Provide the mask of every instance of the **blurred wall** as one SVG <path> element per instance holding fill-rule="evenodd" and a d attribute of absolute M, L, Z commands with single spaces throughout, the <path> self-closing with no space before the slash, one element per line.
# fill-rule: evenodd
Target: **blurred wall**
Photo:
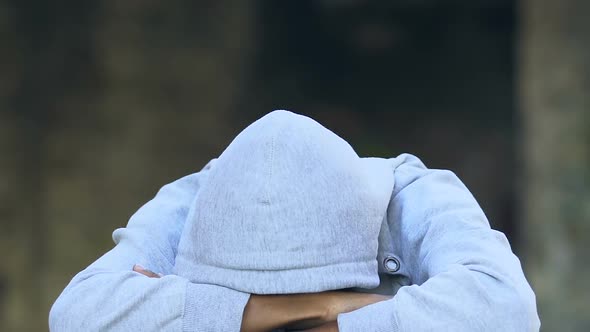
<path fill-rule="evenodd" d="M 199 170 L 208 160 L 217 155 L 235 133 L 229 121 L 239 92 L 245 85 L 245 69 L 250 61 L 253 43 L 253 9 L 242 1 L 211 2 L 206 6 L 189 1 L 181 1 L 172 6 L 165 2 L 153 1 L 141 2 L 129 1 L 34 3 L 14 1 L 1 3 L 0 12 L 6 52 L 0 52 L 2 60 L 0 134 L 2 153 L 0 158 L 1 248 L 9 260 L 0 266 L 0 331 L 46 331 L 49 307 L 73 275 L 112 247 L 111 233 L 115 228 L 124 226 L 132 213 L 155 194 L 160 186 L 186 174 Z"/>
<path fill-rule="evenodd" d="M 530 229 L 543 229 L 544 219 L 529 216 L 525 225 L 518 211 L 523 211 L 518 189 L 526 185 L 536 161 L 520 171 L 521 162 L 530 157 L 527 153 L 544 131 L 528 125 L 537 115 L 517 112 L 514 57 L 519 23 L 514 2 L 506 0 L 444 1 L 440 0 L 248 2 L 233 0 L 210 2 L 125 1 L 33 3 L 14 1 L 0 1 L 0 228 L 0 250 L 6 254 L 6 262 L 0 266 L 0 330 L 16 331 L 45 330 L 49 307 L 73 275 L 112 247 L 111 231 L 124 226 L 130 215 L 165 183 L 196 170 L 218 154 L 245 125 L 273 109 L 284 108 L 312 116 L 349 141 L 360 155 L 390 157 L 407 151 L 419 155 L 431 168 L 452 168 L 472 190 L 495 227 L 506 232 L 515 250 L 519 252 L 545 307 L 558 305 L 551 293 L 542 289 L 556 285 L 555 280 L 545 281 L 547 256 L 529 248 L 540 246 L 552 228 L 531 237 Z M 541 61 L 520 80 L 524 92 L 545 70 Z M 533 39 L 521 61 L 534 61 L 539 39 Z M 526 190 L 542 192 L 546 173 L 535 173 L 537 186 Z M 531 36 L 547 33 L 537 25 L 526 26 Z M 540 6 L 532 0 L 522 7 L 523 15 Z M 559 318 L 554 314 L 547 326 L 558 326 Z M 584 326 L 583 316 L 571 314 L 572 319 Z M 584 115 L 582 103 L 571 107 Z M 568 254 L 577 248 L 561 246 Z M 579 268 L 570 265 L 569 277 Z M 524 146 L 519 143 L 524 134 L 528 140 Z M 531 204 L 541 204 L 531 194 Z M 565 29 L 580 29 L 577 23 Z M 558 241 L 570 240 L 565 234 Z"/>
<path fill-rule="evenodd" d="M 520 54 L 520 89 L 524 123 L 523 142 L 521 148 L 524 165 L 521 182 L 524 186 L 522 196 L 524 219 L 523 231 L 526 235 L 527 245 L 527 272 L 536 291 L 544 331 L 590 331 L 590 289 L 587 284 L 590 279 L 590 250 L 588 244 L 590 230 L 590 2 L 581 0 L 552 1 L 546 0 L 526 0 L 522 5 L 523 24 Z"/>

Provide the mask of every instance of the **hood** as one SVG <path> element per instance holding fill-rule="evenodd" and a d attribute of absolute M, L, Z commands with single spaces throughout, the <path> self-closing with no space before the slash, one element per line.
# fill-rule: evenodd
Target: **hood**
<path fill-rule="evenodd" d="M 372 288 L 379 285 L 377 262 L 378 237 L 393 187 L 393 171 L 384 158 L 360 158 L 347 142 L 309 117 L 286 111 L 274 111 L 251 124 L 238 135 L 213 164 L 204 180 L 191 208 L 180 240 L 174 273 L 193 282 L 219 285 L 254 294 L 281 294 L 315 292 L 353 287 Z"/>

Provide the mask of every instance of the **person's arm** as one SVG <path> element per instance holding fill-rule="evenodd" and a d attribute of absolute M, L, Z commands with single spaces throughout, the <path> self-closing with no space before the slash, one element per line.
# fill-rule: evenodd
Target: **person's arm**
<path fill-rule="evenodd" d="M 395 185 L 387 216 L 394 245 L 413 285 L 400 288 L 393 299 L 370 305 L 355 311 L 338 316 L 338 327 L 341 332 L 360 331 L 538 331 L 540 324 L 537 313 L 534 293 L 525 278 L 518 258 L 514 255 L 504 234 L 491 229 L 483 212 L 469 191 L 455 175 L 449 171 L 427 169 L 418 158 L 410 155 L 402 155 L 391 160 L 394 168 Z"/>
<path fill-rule="evenodd" d="M 249 299 L 244 310 L 241 329 L 242 332 L 253 332 L 270 331 L 280 328 L 290 330 L 303 330 L 311 332 L 326 332 L 337 331 L 336 321 L 338 314 L 355 310 L 367 305 L 386 300 L 392 297 L 377 294 L 334 291 L 326 291 L 328 292 L 298 294 L 270 295 L 260 295 L 252 294 Z M 161 278 L 162 275 L 135 264 L 133 271 L 140 273 L 150 278 Z"/>
<path fill-rule="evenodd" d="M 153 199 L 138 210 L 131 218 L 126 228 L 117 229 L 113 234 L 116 246 L 84 270 L 76 275 L 52 306 L 49 317 L 50 331 L 161 331 L 165 330 L 190 331 L 239 331 L 244 308 L 249 298 L 249 294 L 218 286 L 189 283 L 186 279 L 173 275 L 165 275 L 171 273 L 179 240 L 189 208 L 199 188 L 199 183 L 208 170 L 207 165 L 202 171 L 185 177 L 163 187 Z M 164 274 L 162 278 L 149 278 L 131 270 L 136 263 L 148 269 Z"/>
<path fill-rule="evenodd" d="M 49 317 L 50 331 L 135 331 L 237 331 L 252 332 L 267 331 L 281 327 L 306 328 L 334 321 L 339 313 L 350 311 L 387 298 L 378 295 L 341 292 L 268 296 L 252 295 L 220 286 L 190 283 L 186 279 L 170 274 L 172 270 L 181 233 L 191 204 L 210 165 L 200 172 L 185 177 L 163 187 L 153 199 L 138 210 L 131 218 L 126 228 L 117 229 L 112 236 L 117 246 L 75 276 L 53 305 Z"/>

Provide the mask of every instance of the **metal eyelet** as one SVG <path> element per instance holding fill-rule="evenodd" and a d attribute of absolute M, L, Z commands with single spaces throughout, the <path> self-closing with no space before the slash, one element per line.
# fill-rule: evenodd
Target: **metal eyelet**
<path fill-rule="evenodd" d="M 383 261 L 383 265 L 386 270 L 390 273 L 394 273 L 398 271 L 399 271 L 401 265 L 399 260 L 396 258 L 392 256 L 387 256 Z"/>

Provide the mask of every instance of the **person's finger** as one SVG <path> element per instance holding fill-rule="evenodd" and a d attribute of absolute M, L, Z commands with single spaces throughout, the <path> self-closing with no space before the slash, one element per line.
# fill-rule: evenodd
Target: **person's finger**
<path fill-rule="evenodd" d="M 163 275 L 161 275 L 150 270 L 146 269 L 142 266 L 138 264 L 135 264 L 133 267 L 133 271 L 137 272 L 151 278 L 159 278 Z"/>

